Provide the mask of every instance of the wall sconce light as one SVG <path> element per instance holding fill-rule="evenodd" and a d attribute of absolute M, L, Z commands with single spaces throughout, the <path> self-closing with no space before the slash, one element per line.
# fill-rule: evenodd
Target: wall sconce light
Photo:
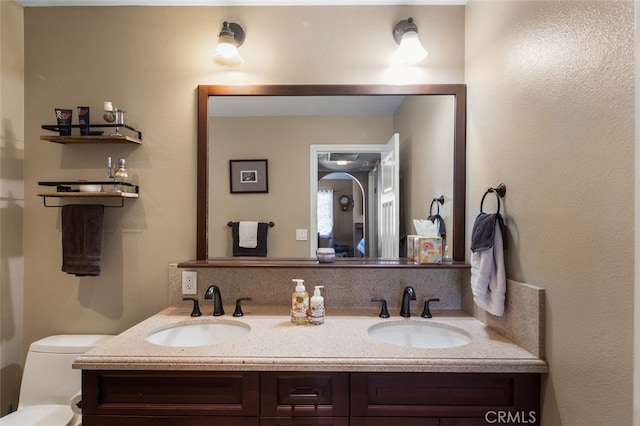
<path fill-rule="evenodd" d="M 419 39 L 417 27 L 412 18 L 411 17 L 407 19 L 399 21 L 395 26 L 393 30 L 393 35 L 394 39 L 399 46 L 393 57 L 393 62 L 405 65 L 412 65 L 417 63 L 424 59 L 428 54 L 428 53 L 421 44 Z"/>
<path fill-rule="evenodd" d="M 245 37 L 245 33 L 243 29 L 239 24 L 225 21 L 221 31 L 218 36 L 218 43 L 212 58 L 215 63 L 225 66 L 233 67 L 241 65 L 244 61 L 240 55 L 237 48 L 243 44 Z"/>

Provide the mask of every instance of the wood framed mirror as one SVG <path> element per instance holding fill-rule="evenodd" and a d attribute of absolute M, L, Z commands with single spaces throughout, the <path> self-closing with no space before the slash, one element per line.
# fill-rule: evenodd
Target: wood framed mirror
<path fill-rule="evenodd" d="M 241 86 L 206 85 L 198 86 L 197 171 L 197 213 L 196 260 L 207 260 L 209 256 L 209 215 L 210 209 L 209 190 L 210 184 L 209 155 L 210 151 L 209 142 L 209 103 L 210 97 L 303 96 L 412 96 L 416 95 L 453 96 L 454 120 L 453 138 L 452 181 L 451 213 L 453 229 L 448 230 L 450 244 L 452 245 L 451 256 L 453 261 L 465 261 L 466 167 L 466 86 L 462 84 L 439 84 L 437 85 L 402 85 L 398 86 L 384 85 L 263 85 Z"/>

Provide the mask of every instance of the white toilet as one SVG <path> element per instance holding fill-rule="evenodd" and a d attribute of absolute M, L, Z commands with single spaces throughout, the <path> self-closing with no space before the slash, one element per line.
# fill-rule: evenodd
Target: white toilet
<path fill-rule="evenodd" d="M 0 419 L 0 426 L 30 426 L 34 425 L 53 426 L 70 426 L 80 424 L 81 416 L 75 413 L 71 407 L 71 400 L 81 389 L 81 371 L 72 369 L 72 364 L 77 357 L 104 341 L 112 337 L 107 335 L 56 335 L 44 338 L 35 342 L 30 345 L 25 364 L 21 385 L 18 409 Z"/>

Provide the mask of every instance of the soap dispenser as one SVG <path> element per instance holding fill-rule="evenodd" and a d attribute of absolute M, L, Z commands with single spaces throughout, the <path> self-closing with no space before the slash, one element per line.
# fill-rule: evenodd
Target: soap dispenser
<path fill-rule="evenodd" d="M 324 286 L 315 286 L 314 293 L 310 300 L 310 312 L 309 323 L 319 325 L 324 323 L 325 311 L 324 303 L 324 299 L 320 291 L 321 288 L 324 288 Z"/>
<path fill-rule="evenodd" d="M 303 279 L 292 279 L 296 284 L 295 290 L 292 295 L 291 316 L 291 322 L 295 324 L 304 324 L 308 323 L 309 296 L 305 288 Z"/>

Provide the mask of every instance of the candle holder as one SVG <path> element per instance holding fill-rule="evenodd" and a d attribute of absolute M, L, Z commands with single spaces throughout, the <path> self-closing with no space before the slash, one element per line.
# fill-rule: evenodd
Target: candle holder
<path fill-rule="evenodd" d="M 112 102 L 106 101 L 104 103 L 104 111 L 103 118 L 106 122 L 124 126 L 125 125 L 125 121 L 124 114 L 127 112 L 114 106 L 113 107 Z M 123 136 L 120 132 L 118 127 L 115 127 L 115 132 L 110 136 Z"/>

